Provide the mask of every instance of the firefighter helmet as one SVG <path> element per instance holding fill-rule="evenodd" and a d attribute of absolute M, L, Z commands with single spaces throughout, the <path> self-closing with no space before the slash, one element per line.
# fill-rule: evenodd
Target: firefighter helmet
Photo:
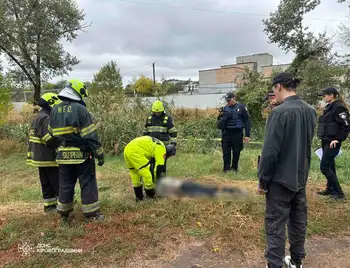
<path fill-rule="evenodd" d="M 82 81 L 73 79 L 74 80 L 69 80 L 68 83 L 67 87 L 71 88 L 72 89 L 78 93 L 82 98 L 84 97 L 88 97 L 88 93 L 87 89 L 85 85 Z"/>
<path fill-rule="evenodd" d="M 157 112 L 164 112 L 164 107 L 162 102 L 158 100 L 157 99 L 154 103 L 153 101 L 152 108 L 152 112 L 156 113 Z"/>
<path fill-rule="evenodd" d="M 42 95 L 38 102 L 38 105 L 42 107 L 47 105 L 51 108 L 52 108 L 58 104 L 62 102 L 61 101 L 56 93 L 46 93 Z"/>

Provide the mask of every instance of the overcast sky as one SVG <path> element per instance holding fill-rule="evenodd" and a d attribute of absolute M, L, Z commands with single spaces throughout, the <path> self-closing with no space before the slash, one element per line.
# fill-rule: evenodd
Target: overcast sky
<path fill-rule="evenodd" d="M 277 8 L 279 0 L 242 0 L 238 1 L 228 0 L 113 0 L 79 0 L 79 5 L 86 11 L 86 21 L 91 21 L 92 25 L 86 32 L 82 32 L 72 44 L 66 45 L 66 49 L 77 56 L 81 63 L 74 68 L 67 78 L 76 78 L 84 80 L 90 80 L 103 64 L 114 59 L 118 64 L 126 84 L 133 76 L 143 74 L 152 78 L 152 63 L 156 61 L 156 79 L 160 79 L 162 73 L 168 78 L 189 79 L 198 80 L 198 70 L 210 68 L 216 68 L 221 65 L 235 63 L 236 56 L 266 52 L 271 53 L 274 57 L 274 64 L 289 63 L 294 55 L 287 55 L 273 44 L 268 44 L 266 36 L 263 32 L 262 20 Z M 322 0 L 322 4 L 314 11 L 308 15 L 307 23 L 313 31 L 318 32 L 326 30 L 331 34 L 336 32 L 337 26 L 343 21 L 347 21 L 349 8 L 346 4 L 338 4 L 336 0 Z M 59 77 L 52 80 L 56 81 L 63 78 Z M 336 50 L 343 50 L 338 45 Z"/>

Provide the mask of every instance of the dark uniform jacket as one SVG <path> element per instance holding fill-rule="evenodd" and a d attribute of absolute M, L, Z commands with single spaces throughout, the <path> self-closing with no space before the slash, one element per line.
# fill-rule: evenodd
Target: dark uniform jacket
<path fill-rule="evenodd" d="M 306 186 L 310 166 L 311 156 L 311 146 L 317 119 L 316 110 L 297 96 L 292 96 L 285 99 L 283 103 L 272 110 L 267 121 L 264 142 L 260 159 L 258 174 L 259 179 L 263 188 L 266 189 L 267 183 L 272 182 L 278 183 L 288 188 L 293 191 L 297 191 Z"/>
<path fill-rule="evenodd" d="M 238 129 L 242 129 L 245 128 L 245 136 L 250 138 L 251 123 L 249 115 L 245 106 L 245 105 L 238 103 L 234 104 L 236 105 L 230 106 L 226 106 L 221 109 L 217 121 L 217 127 L 221 130 L 223 134 L 227 131 Z"/>
<path fill-rule="evenodd" d="M 152 113 L 148 117 L 146 121 L 145 126 L 143 133 L 144 135 L 148 135 L 149 136 L 154 137 L 164 142 L 171 140 L 169 139 L 174 140 L 177 136 L 177 131 L 174 125 L 173 120 L 171 116 L 164 113 L 160 116 L 159 117 Z"/>
<path fill-rule="evenodd" d="M 348 137 L 350 130 L 349 111 L 340 101 L 336 100 L 325 107 L 323 115 L 319 117 L 318 123 L 317 136 L 321 139 L 327 141 L 337 140 L 342 143 Z"/>
<path fill-rule="evenodd" d="M 51 112 L 49 130 L 52 135 L 60 140 L 61 145 L 58 149 L 57 159 L 57 163 L 62 164 L 81 164 L 91 155 L 96 158 L 103 158 L 103 149 L 96 131 L 96 127 L 91 116 L 86 107 L 77 101 L 65 99 L 62 102 L 54 107 Z"/>
<path fill-rule="evenodd" d="M 48 128 L 50 116 L 50 111 L 45 109 L 41 109 L 39 113 L 35 117 L 32 122 L 29 132 L 28 152 L 27 157 L 27 164 L 38 167 L 53 167 L 58 166 L 56 162 L 56 150 L 59 145 L 59 141 L 51 136 L 48 132 Z"/>

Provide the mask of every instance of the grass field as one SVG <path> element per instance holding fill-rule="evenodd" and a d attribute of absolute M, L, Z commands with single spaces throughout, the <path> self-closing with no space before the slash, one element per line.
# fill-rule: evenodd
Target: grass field
<path fill-rule="evenodd" d="M 25 156 L 20 154 L 9 154 L 1 159 L 0 172 L 0 263 L 9 267 L 92 267 L 129 267 L 131 261 L 139 260 L 144 261 L 157 259 L 173 251 L 176 246 L 189 241 L 200 241 L 209 250 L 217 254 L 237 254 L 242 256 L 251 251 L 264 249 L 265 243 L 263 224 L 264 206 L 264 197 L 256 194 L 256 177 L 258 149 L 246 149 L 242 152 L 239 174 L 222 174 L 222 159 L 220 150 L 209 154 L 185 154 L 180 151 L 176 157 L 170 159 L 168 163 L 168 175 L 183 178 L 189 178 L 208 183 L 222 183 L 245 187 L 253 193 L 249 199 L 233 201 L 193 200 L 173 200 L 163 199 L 136 204 L 129 176 L 121 158 L 113 157 L 106 158 L 106 165 L 98 169 L 98 181 L 102 211 L 106 216 L 106 221 L 99 223 L 84 223 L 80 209 L 80 192 L 77 184 L 75 210 L 71 216 L 72 220 L 71 227 L 60 227 L 58 214 L 44 214 L 42 210 L 40 185 L 37 170 L 25 165 Z M 327 198 L 316 196 L 315 192 L 324 188 L 325 180 L 319 169 L 319 160 L 313 156 L 308 188 L 309 212 L 308 237 L 318 236 L 329 237 L 333 235 L 342 236 L 350 231 L 350 201 L 335 202 Z M 66 254 L 32 253 L 26 256 L 17 251 L 22 242 L 29 242 L 34 246 L 45 244 L 64 249 L 81 249 L 82 253 Z M 346 194 L 350 196 L 350 151 L 346 150 L 337 160 L 337 172 Z M 141 267 L 140 262 L 133 267 Z"/>

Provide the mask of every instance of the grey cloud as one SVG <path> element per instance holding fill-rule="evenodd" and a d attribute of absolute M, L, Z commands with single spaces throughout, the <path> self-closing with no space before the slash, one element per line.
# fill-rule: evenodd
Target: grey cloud
<path fill-rule="evenodd" d="M 236 56 L 254 53 L 267 52 L 271 53 L 280 64 L 290 61 L 292 54 L 286 54 L 275 45 L 267 43 L 267 36 L 263 32 L 262 17 L 250 15 L 234 15 L 233 12 L 256 14 L 267 14 L 275 10 L 280 1 L 276 0 L 257 1 L 253 0 L 240 1 L 224 0 L 179 0 L 175 1 L 165 0 L 136 0 L 140 2 L 180 6 L 191 8 L 228 11 L 225 13 L 221 13 L 197 11 L 129 3 L 113 0 L 96 0 L 92 1 L 80 1 L 81 6 L 86 12 L 88 21 L 92 20 L 92 24 L 87 33 L 81 33 L 68 50 L 77 55 L 81 62 L 75 69 L 74 73 L 84 70 L 92 73 L 97 71 L 105 62 L 112 59 L 116 60 L 124 76 L 131 76 L 142 72 L 150 76 L 152 72 L 151 63 L 156 62 L 158 77 L 162 72 L 167 76 L 198 76 L 198 69 L 215 68 L 223 64 L 234 63 Z M 334 4 L 328 3 L 313 13 L 311 17 L 324 16 L 330 18 L 330 11 L 339 14 L 340 8 L 334 0 Z M 327 22 L 317 21 L 324 26 Z M 348 8 L 343 5 L 342 9 Z"/>

